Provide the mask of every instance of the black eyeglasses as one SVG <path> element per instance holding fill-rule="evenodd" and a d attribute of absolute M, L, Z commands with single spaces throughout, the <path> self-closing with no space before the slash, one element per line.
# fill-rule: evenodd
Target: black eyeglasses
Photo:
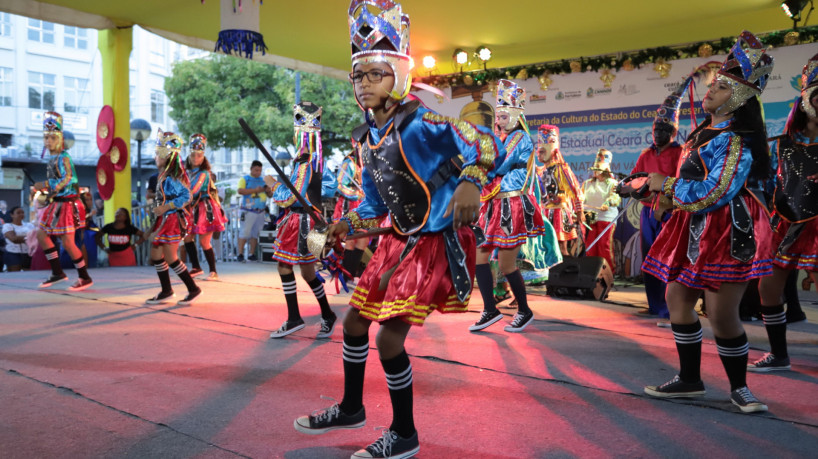
<path fill-rule="evenodd" d="M 394 74 L 377 70 L 373 70 L 368 72 L 354 72 L 349 74 L 349 80 L 354 83 L 361 83 L 365 75 L 369 83 L 380 83 L 385 76 L 394 76 Z"/>

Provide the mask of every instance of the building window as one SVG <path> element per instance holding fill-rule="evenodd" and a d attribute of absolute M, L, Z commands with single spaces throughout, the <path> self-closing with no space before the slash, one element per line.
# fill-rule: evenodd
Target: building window
<path fill-rule="evenodd" d="M 28 18 L 28 40 L 50 44 L 54 44 L 54 29 L 55 31 L 54 23 Z"/>
<path fill-rule="evenodd" d="M 166 42 L 163 38 L 151 33 L 149 42 L 150 44 L 150 49 L 149 60 L 150 64 L 161 67 L 165 67 L 165 52 Z"/>
<path fill-rule="evenodd" d="M 88 47 L 87 29 L 75 27 L 65 26 L 64 31 L 64 46 L 74 48 L 86 50 Z"/>
<path fill-rule="evenodd" d="M 151 90 L 151 121 L 160 124 L 164 123 L 164 116 L 165 96 L 163 92 L 155 90 Z"/>
<path fill-rule="evenodd" d="M 12 106 L 13 82 L 13 70 L 10 68 L 0 67 L 0 106 Z"/>
<path fill-rule="evenodd" d="M 55 94 L 56 90 L 55 83 L 56 77 L 52 74 L 47 74 L 35 72 L 29 72 L 29 108 L 47 110 L 55 110 Z"/>
<path fill-rule="evenodd" d="M 134 119 L 134 115 L 133 114 L 136 107 L 136 90 L 135 86 L 131 85 L 129 87 L 129 111 L 130 115 L 129 117 L 130 119 Z"/>
<path fill-rule="evenodd" d="M 0 36 L 11 36 L 11 18 L 10 13 L 0 12 Z"/>
<path fill-rule="evenodd" d="M 88 106 L 90 102 L 90 95 L 88 89 L 88 79 L 69 77 L 64 77 L 65 91 L 65 99 L 64 108 L 65 112 L 76 113 L 88 113 Z"/>

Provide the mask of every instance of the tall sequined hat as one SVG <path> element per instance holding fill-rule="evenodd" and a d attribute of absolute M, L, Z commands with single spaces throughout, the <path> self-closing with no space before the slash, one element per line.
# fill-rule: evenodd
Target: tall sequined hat
<path fill-rule="evenodd" d="M 611 170 L 610 166 L 612 161 L 612 152 L 606 149 L 599 149 L 594 163 L 590 170 L 595 171 L 605 171 L 610 172 Z"/>
<path fill-rule="evenodd" d="M 189 151 L 191 152 L 196 151 L 200 151 L 205 152 L 207 144 L 207 139 L 205 135 L 200 133 L 196 133 L 191 136 L 189 140 Z"/>
<path fill-rule="evenodd" d="M 732 94 L 728 101 L 716 109 L 716 114 L 722 115 L 731 113 L 740 107 L 752 97 L 759 96 L 765 88 L 773 68 L 773 58 L 768 55 L 762 43 L 749 31 L 744 31 L 738 38 L 726 60 L 717 74 L 716 80 L 727 83 L 732 89 Z"/>
<path fill-rule="evenodd" d="M 409 17 L 402 12 L 402 5 L 391 0 L 352 0 L 348 12 L 348 21 L 352 52 L 352 68 L 359 64 L 385 63 L 390 66 L 394 75 L 394 85 L 388 94 L 395 101 L 403 100 L 408 94 L 411 87 L 411 72 L 413 62 L 409 54 L 409 34 L 410 24 Z"/>
<path fill-rule="evenodd" d="M 156 155 L 163 158 L 167 158 L 175 154 L 180 154 L 182 149 L 183 143 L 182 139 L 176 134 L 172 132 L 166 132 L 158 129 L 157 134 L 155 152 Z"/>
<path fill-rule="evenodd" d="M 802 71 L 801 86 L 801 106 L 808 116 L 815 118 L 818 114 L 810 102 L 810 100 L 815 92 L 818 88 L 818 53 L 807 62 Z"/>
<path fill-rule="evenodd" d="M 654 121 L 654 126 L 659 123 L 664 123 L 669 125 L 678 131 L 680 114 L 680 108 L 682 104 L 682 99 L 688 89 L 693 78 L 692 76 L 688 76 L 663 102 L 658 109 Z"/>
<path fill-rule="evenodd" d="M 46 111 L 43 116 L 43 134 L 56 134 L 60 140 L 61 150 L 64 149 L 63 128 L 63 118 L 61 114 L 53 111 Z"/>
<path fill-rule="evenodd" d="M 559 137 L 559 130 L 558 126 L 554 125 L 542 124 L 538 129 L 538 143 L 547 143 L 551 138 L 558 139 Z"/>
<path fill-rule="evenodd" d="M 511 130 L 516 126 L 524 112 L 525 108 L 525 90 L 514 82 L 504 79 L 500 79 L 497 83 L 497 91 L 495 109 L 496 112 L 507 113 L 509 117 L 509 121 L 507 126 L 507 130 Z"/>

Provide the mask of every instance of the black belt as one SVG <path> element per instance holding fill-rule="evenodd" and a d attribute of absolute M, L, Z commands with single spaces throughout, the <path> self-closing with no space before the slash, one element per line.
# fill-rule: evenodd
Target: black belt
<path fill-rule="evenodd" d="M 301 214 L 307 214 L 309 213 L 304 207 L 300 206 L 291 206 L 289 209 L 291 212 Z"/>
<path fill-rule="evenodd" d="M 68 196 L 56 197 L 52 198 L 52 201 L 57 202 L 70 202 L 75 200 L 79 198 L 76 194 L 72 196 Z"/>
<path fill-rule="evenodd" d="M 426 186 L 429 191 L 429 195 L 433 196 L 435 191 L 445 184 L 452 176 L 459 175 L 462 170 L 463 160 L 459 155 L 454 157 L 442 164 L 429 180 L 426 182 Z"/>

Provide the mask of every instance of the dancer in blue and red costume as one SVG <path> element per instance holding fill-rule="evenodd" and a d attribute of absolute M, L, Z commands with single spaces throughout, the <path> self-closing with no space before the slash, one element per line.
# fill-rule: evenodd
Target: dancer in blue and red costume
<path fill-rule="evenodd" d="M 773 371 L 787 370 L 791 368 L 786 339 L 787 315 L 790 311 L 785 311 L 783 297 L 785 285 L 788 277 L 793 270 L 802 269 L 808 271 L 813 280 L 818 281 L 818 204 L 815 198 L 818 192 L 818 131 L 818 53 L 807 62 L 802 72 L 801 94 L 795 102 L 783 136 L 779 137 L 773 145 L 773 184 L 774 236 L 771 254 L 774 263 L 772 275 L 761 279 L 759 283 L 762 316 L 772 351 L 748 366 L 748 371 L 761 373 Z"/>
<path fill-rule="evenodd" d="M 316 275 L 315 266 L 318 260 L 307 248 L 307 235 L 314 225 L 309 213 L 286 186 L 276 182 L 271 184 L 273 201 L 285 210 L 277 223 L 278 236 L 274 242 L 272 258 L 278 261 L 278 271 L 280 275 L 287 305 L 287 319 L 278 330 L 271 333 L 270 338 L 281 338 L 304 328 L 305 323 L 300 314 L 298 303 L 294 265 L 299 265 L 301 276 L 311 288 L 319 304 L 321 312 L 320 330 L 316 336 L 317 340 L 331 337 L 336 321 L 336 316 L 329 306 L 322 280 Z M 320 205 L 321 200 L 324 165 L 321 142 L 321 122 L 322 108 L 310 102 L 303 102 L 293 106 L 294 114 L 295 141 L 297 154 L 290 179 L 295 187 L 312 207 Z"/>
<path fill-rule="evenodd" d="M 389 0 L 353 0 L 349 10 L 353 53 L 351 80 L 358 103 L 365 112 L 367 122 L 354 130 L 353 135 L 362 145 L 364 201 L 330 228 L 327 236 L 332 240 L 361 228 L 376 228 L 382 219 L 389 215 L 394 232 L 383 236 L 378 249 L 361 276 L 344 320 L 343 366 L 344 370 L 344 395 L 341 402 L 315 414 L 296 418 L 294 428 L 303 433 L 318 434 L 337 429 L 365 426 L 366 416 L 362 401 L 365 365 L 369 352 L 369 328 L 374 321 L 379 324 L 376 344 L 386 377 L 393 409 L 392 423 L 378 440 L 354 454 L 354 458 L 406 458 L 418 453 L 419 443 L 413 415 L 413 372 L 404 342 L 413 325 L 420 326 L 434 310 L 449 313 L 466 311 L 472 287 L 476 252 L 475 235 L 468 224 L 478 220 L 481 188 L 487 181 L 498 154 L 504 156 L 499 140 L 491 133 L 466 122 L 442 116 L 421 106 L 419 101 L 404 101 L 410 89 L 409 20 L 401 11 L 401 5 Z M 454 164 L 459 155 L 463 164 Z"/>
<path fill-rule="evenodd" d="M 476 277 L 483 301 L 484 307 L 479 320 L 468 328 L 472 331 L 482 330 L 502 319 L 502 315 L 497 308 L 493 292 L 494 284 L 489 259 L 492 252 L 497 248 L 499 270 L 505 275 L 516 301 L 518 310 L 511 323 L 503 329 L 508 332 L 522 332 L 533 320 L 533 313 L 527 303 L 526 287 L 522 275 L 517 267 L 517 257 L 521 248 L 529 238 L 536 237 L 544 232 L 543 216 L 532 187 L 537 177 L 536 157 L 524 115 L 525 101 L 525 90 L 509 80 L 498 80 L 497 91 L 495 132 L 503 142 L 506 154 L 496 172 L 496 177 L 483 190 L 481 199 L 482 205 L 479 225 L 485 233 L 486 242 L 480 246 L 477 254 Z"/>
<path fill-rule="evenodd" d="M 334 220 L 339 219 L 357 207 L 364 198 L 364 194 L 361 187 L 362 167 L 358 142 L 352 139 L 352 152 L 344 158 L 338 173 L 338 190 L 340 194 L 333 215 Z M 351 278 L 357 277 L 362 256 L 369 242 L 369 238 L 363 238 L 346 242 L 343 263 L 344 270 L 349 274 Z"/>
<path fill-rule="evenodd" d="M 197 235 L 209 267 L 209 275 L 206 280 L 214 281 L 218 280 L 215 254 L 211 245 L 211 240 L 214 232 L 224 231 L 226 219 L 220 204 L 217 191 L 211 177 L 211 166 L 205 155 L 207 143 L 206 137 L 202 134 L 194 134 L 190 139 L 189 148 L 190 152 L 185 164 L 189 174 L 192 200 L 189 205 L 192 222 L 191 232 L 184 238 L 184 245 L 192 267 L 190 274 L 194 277 L 202 273 L 195 240 Z"/>
<path fill-rule="evenodd" d="M 178 246 L 190 231 L 191 223 L 187 205 L 190 200 L 190 182 L 182 163 L 181 154 L 183 140 L 175 133 L 158 130 L 155 160 L 159 173 L 157 184 L 156 206 L 152 212 L 158 217 L 151 230 L 152 245 L 150 252 L 151 262 L 155 267 L 160 280 L 161 292 L 145 302 L 149 304 L 157 304 L 169 302 L 175 295 L 171 287 L 169 268 L 173 270 L 184 283 L 188 290 L 186 297 L 178 302 L 179 306 L 193 303 L 202 293 L 185 266 L 178 258 Z"/>
<path fill-rule="evenodd" d="M 69 279 L 60 266 L 59 251 L 50 237 L 55 236 L 59 237 L 65 250 L 70 256 L 78 272 L 79 279 L 67 289 L 71 291 L 80 291 L 92 286 L 93 282 L 87 271 L 87 267 L 80 250 L 75 243 L 75 232 L 85 227 L 85 207 L 79 196 L 78 180 L 72 158 L 65 149 L 63 135 L 63 117 L 57 112 L 46 112 L 43 119 L 43 131 L 45 148 L 50 154 L 47 167 L 47 181 L 34 184 L 36 190 L 47 190 L 50 202 L 41 216 L 37 233 L 38 240 L 52 269 L 52 274 L 48 279 L 40 284 L 38 288 L 44 288 Z"/>
<path fill-rule="evenodd" d="M 743 412 L 767 411 L 767 407 L 748 390 L 746 379 L 749 344 L 739 317 L 739 305 L 749 280 L 772 274 L 771 251 L 772 233 L 766 208 L 759 200 L 758 186 L 769 174 L 770 159 L 760 97 L 773 66 L 773 61 L 757 38 L 747 31 L 741 34 L 702 102 L 702 109 L 710 115 L 689 137 L 685 143 L 676 178 L 656 173 L 649 174 L 649 188 L 671 200 L 675 210 L 646 257 L 643 269 L 668 284 L 666 298 L 680 362 L 680 374 L 664 384 L 644 387 L 648 395 L 665 398 L 701 396 L 706 392 L 700 374 L 702 337 L 702 329 L 694 307 L 703 290 L 719 355 L 730 382 L 731 400 Z"/>

